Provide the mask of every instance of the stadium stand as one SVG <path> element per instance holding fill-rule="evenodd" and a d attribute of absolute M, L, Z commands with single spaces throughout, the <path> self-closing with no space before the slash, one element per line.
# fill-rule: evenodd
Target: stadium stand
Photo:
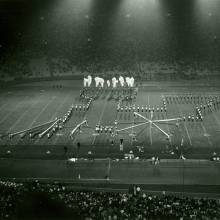
<path fill-rule="evenodd" d="M 26 183 L 18 183 L 7 181 L 1 181 L 0 184 L 1 197 L 0 202 L 0 207 L 1 219 L 14 219 L 15 216 L 21 219 L 38 219 L 39 217 L 49 219 L 66 219 L 72 217 L 72 219 L 84 219 L 88 220 L 99 219 L 113 220 L 124 219 L 135 219 L 139 220 L 154 219 L 178 219 L 182 220 L 187 219 L 191 219 L 216 220 L 220 218 L 220 200 L 214 199 L 202 198 L 180 197 L 172 195 L 166 195 L 164 194 L 160 196 L 152 195 L 142 192 L 140 187 L 136 186 L 127 192 L 99 192 L 74 190 L 58 183 L 54 183 L 48 184 L 37 181 Z"/>
<path fill-rule="evenodd" d="M 100 68 L 99 65 L 95 65 L 89 66 L 83 70 L 83 69 L 78 66 L 74 65 L 69 59 L 63 58 L 53 58 L 49 61 L 44 57 L 42 58 L 33 58 L 26 62 L 24 60 L 20 61 L 9 61 L 5 62 L 1 61 L 0 73 L 0 80 L 5 81 L 9 81 L 13 80 L 45 78 L 51 77 L 80 76 L 86 75 L 89 73 L 93 75 L 95 73 L 101 74 L 105 73 L 105 77 L 111 76 L 113 72 L 118 75 L 125 75 L 130 73 L 137 78 L 143 80 L 179 80 L 183 79 L 187 80 L 198 79 L 211 79 L 219 77 L 219 68 L 209 63 L 209 62 L 201 64 L 201 63 L 183 63 L 149 62 L 140 62 L 136 67 L 126 71 L 116 67 L 116 68 L 111 71 L 107 71 L 107 67 Z M 16 78 L 15 75 L 15 71 L 16 73 Z"/>
<path fill-rule="evenodd" d="M 89 4 L 82 0 L 45 1 L 31 0 L 1 0 L 0 5 L 0 63 L 1 117 L 0 128 L 1 154 L 8 165 L 2 164 L 1 179 L 11 170 L 7 167 L 18 167 L 17 157 L 21 157 L 20 161 L 27 161 L 29 156 L 35 165 L 35 158 L 46 159 L 66 158 L 70 153 L 74 158 L 79 156 L 80 142 L 77 142 L 77 153 L 73 154 L 66 146 L 56 149 L 50 146 L 69 136 L 69 125 L 65 127 L 64 132 L 49 133 L 48 140 L 37 138 L 39 133 L 30 127 L 61 115 L 65 122 L 71 114 L 62 116 L 68 106 L 80 106 L 69 124 L 78 125 L 86 115 L 81 109 L 88 100 L 85 96 L 76 97 L 75 92 L 81 84 L 53 82 L 57 79 L 81 79 L 85 76 L 99 76 L 107 79 L 122 76 L 133 76 L 143 90 L 136 104 L 151 107 L 157 105 L 167 93 L 171 102 L 170 115 L 182 115 L 184 120 L 182 128 L 175 133 L 182 134 L 178 131 L 186 130 L 188 142 L 184 140 L 187 155 L 181 153 L 183 148 L 173 145 L 170 151 L 168 144 L 161 154 L 174 159 L 181 158 L 181 165 L 177 168 L 184 182 L 185 167 L 191 159 L 188 155 L 209 158 L 214 162 L 197 160 L 195 167 L 208 173 L 211 166 L 216 179 L 204 176 L 218 187 L 219 167 L 219 133 L 220 129 L 219 112 L 219 103 L 211 101 L 207 103 L 209 95 L 219 97 L 219 83 L 220 73 L 220 28 L 219 0 L 207 1 L 178 1 L 174 0 L 164 1 L 137 1 L 132 0 L 122 1 L 124 4 L 116 4 L 112 1 L 94 0 Z M 82 219 L 91 220 L 98 219 L 114 220 L 125 219 L 129 220 L 174 219 L 184 220 L 189 219 L 216 220 L 220 219 L 220 199 L 200 198 L 163 194 L 159 195 L 155 194 L 151 195 L 137 187 L 127 191 L 113 192 L 73 189 L 64 184 L 54 183 L 52 178 L 49 184 L 37 181 L 27 182 L 0 181 L 0 219 Z M 127 113 L 128 104 L 126 100 L 128 96 L 124 99 L 126 106 L 119 114 L 109 110 L 115 106 L 112 101 L 120 98 L 118 91 L 110 100 L 107 92 L 99 94 L 99 89 L 93 96 L 99 98 L 88 115 L 91 124 L 110 121 L 114 117 L 124 123 L 131 122 L 131 117 Z M 201 105 L 206 111 L 195 110 L 197 115 L 207 114 L 207 125 L 202 120 L 197 123 L 191 115 L 199 104 L 189 100 L 189 92 L 203 98 Z M 110 154 L 111 148 L 99 148 L 98 134 L 92 132 L 92 146 L 97 143 L 99 156 Z M 155 151 L 151 152 L 148 141 L 149 152 L 141 152 L 141 146 L 137 145 L 138 160 L 145 156 L 154 158 Z M 7 89 L 9 84 L 40 81 L 37 85 Z M 30 170 L 30 166 L 21 165 L 20 174 Z M 88 149 L 88 159 L 96 157 L 95 151 Z M 193 82 L 203 80 L 197 92 Z M 184 80 L 188 80 L 186 84 L 176 90 L 174 83 L 182 85 Z M 132 141 L 136 144 L 135 135 L 132 131 L 129 135 L 133 137 Z M 214 80 L 213 87 L 208 85 L 207 80 Z M 193 140 L 199 148 L 191 145 L 191 132 Z M 112 139 L 113 154 L 117 146 Z M 13 139 L 12 132 L 22 135 Z M 86 156 L 87 150 L 81 149 L 81 155 Z M 165 80 L 174 84 L 162 86 Z M 150 166 L 154 174 L 158 176 L 158 171 Z M 26 132 L 17 132 L 23 125 Z M 34 146 L 34 141 L 46 144 Z M 165 113 L 156 116 L 169 118 Z M 108 136 L 99 136 L 109 142 Z M 30 128 L 34 133 L 26 135 Z M 18 171 L 12 171 L 13 179 Z M 40 83 L 45 80 L 51 81 L 51 83 Z M 151 85 L 154 80 L 159 85 Z M 162 139 L 158 136 L 157 145 Z M 104 179 L 109 180 L 108 174 Z M 177 122 L 175 128 L 180 127 Z M 86 131 L 84 135 L 82 139 L 87 136 Z M 3 146 L 4 142 L 10 146 Z M 159 147 L 152 149 L 158 151 Z M 20 148 L 24 147 L 22 154 Z M 73 178 L 72 170 L 70 180 Z M 190 169 L 194 168 L 192 163 Z"/>

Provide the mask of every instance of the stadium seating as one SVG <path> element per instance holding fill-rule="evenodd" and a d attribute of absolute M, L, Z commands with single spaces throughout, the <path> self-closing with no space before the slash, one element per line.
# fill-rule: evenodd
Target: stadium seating
<path fill-rule="evenodd" d="M 124 192 L 105 192 L 83 191 L 76 191 L 67 186 L 56 183 L 47 184 L 38 182 L 38 181 L 26 183 L 15 183 L 7 181 L 0 181 L 0 189 L 1 193 L 0 206 L 0 219 L 14 219 L 15 216 L 24 219 L 34 219 L 39 216 L 44 219 L 55 219 L 60 218 L 64 219 L 72 217 L 74 219 L 88 219 L 86 220 L 99 219 L 113 220 L 122 219 L 182 219 L 214 219 L 216 220 L 220 218 L 220 200 L 203 198 L 179 197 L 172 195 L 164 195 L 159 196 L 146 194 L 141 191 L 140 187 L 136 187 L 136 191 Z M 28 204 L 24 202 L 28 197 Z M 59 206 L 59 215 L 56 210 Z M 47 207 L 47 212 L 45 213 L 45 207 Z"/>
<path fill-rule="evenodd" d="M 105 77 L 111 77 L 113 72 L 118 75 L 125 75 L 130 72 L 138 79 L 145 80 L 166 80 L 197 79 L 205 79 L 210 78 L 210 79 L 219 77 L 219 67 L 213 67 L 211 63 L 200 64 L 196 63 L 187 64 L 185 63 L 180 63 L 150 62 L 140 62 L 137 68 L 131 68 L 131 70 L 126 71 L 116 68 L 112 71 L 105 71 L 106 67 L 101 70 L 99 66 L 88 67 L 83 69 L 73 63 L 71 63 L 69 59 L 57 58 L 49 61 L 45 58 L 34 58 L 27 62 L 22 61 L 10 62 L 1 63 L 0 68 L 0 80 L 4 81 L 19 80 L 24 79 L 56 77 L 75 76 L 82 76 L 91 72 L 95 69 L 98 74 L 102 75 L 103 72 L 105 72 Z M 16 78 L 15 75 L 15 71 L 16 73 Z"/>

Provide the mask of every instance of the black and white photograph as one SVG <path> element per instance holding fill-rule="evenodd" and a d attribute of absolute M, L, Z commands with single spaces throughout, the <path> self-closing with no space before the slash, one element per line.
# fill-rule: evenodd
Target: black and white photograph
<path fill-rule="evenodd" d="M 0 220 L 151 220 L 220 220 L 220 0 L 0 0 Z"/>

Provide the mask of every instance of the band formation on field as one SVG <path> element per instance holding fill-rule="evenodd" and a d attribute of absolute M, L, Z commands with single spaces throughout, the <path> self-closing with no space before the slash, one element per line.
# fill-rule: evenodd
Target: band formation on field
<path fill-rule="evenodd" d="M 113 138 L 118 138 L 120 142 L 120 150 L 123 151 L 123 147 L 124 139 L 123 134 L 126 133 L 135 141 L 138 135 L 137 128 L 149 129 L 151 146 L 153 142 L 151 133 L 153 128 L 163 135 L 165 140 L 166 141 L 171 144 L 173 133 L 167 131 L 160 125 L 172 126 L 176 129 L 178 129 L 181 123 L 193 123 L 202 122 L 207 114 L 211 113 L 219 109 L 220 101 L 220 96 L 216 95 L 206 96 L 208 95 L 194 94 L 162 95 L 161 98 L 160 104 L 154 106 L 144 103 L 141 105 L 135 104 L 139 89 L 139 85 L 135 81 L 133 77 L 125 77 L 120 76 L 117 80 L 115 76 L 111 79 L 105 80 L 103 78 L 97 77 L 93 79 L 90 75 L 83 80 L 83 85 L 79 95 L 80 104 L 72 104 L 68 109 L 65 114 L 52 120 L 24 130 L 11 132 L 6 134 L 2 134 L 1 138 L 7 138 L 12 139 L 16 136 L 33 138 L 38 138 L 40 139 L 46 137 L 49 139 L 59 131 L 66 128 L 66 124 L 73 114 L 74 112 L 81 114 L 81 121 L 76 125 L 72 127 L 68 137 L 73 140 L 77 134 L 83 130 L 87 131 L 92 130 L 92 136 L 98 136 L 102 134 L 111 136 Z M 116 102 L 115 109 L 110 109 L 116 112 L 116 119 L 107 125 L 99 122 L 94 126 L 90 126 L 90 122 L 87 118 L 87 114 L 92 108 L 93 104 L 102 94 L 106 94 L 107 101 L 112 101 Z M 168 114 L 170 104 L 193 104 L 195 107 L 192 112 L 184 115 L 180 113 L 177 117 L 169 117 Z M 127 123 L 122 122 L 119 115 L 129 115 L 129 119 Z M 184 136 L 182 136 L 180 145 L 183 145 L 184 140 Z"/>

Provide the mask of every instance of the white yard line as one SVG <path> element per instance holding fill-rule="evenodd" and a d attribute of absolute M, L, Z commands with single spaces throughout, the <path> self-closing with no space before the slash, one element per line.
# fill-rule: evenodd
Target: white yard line
<path fill-rule="evenodd" d="M 56 98 L 54 95 L 51 99 L 44 107 L 40 112 L 35 118 L 32 122 L 30 126 L 29 127 L 29 128 L 33 127 L 34 124 L 40 116 L 47 108 L 54 100 Z M 34 143 L 34 144 L 39 143 L 37 142 L 41 139 L 38 138 Z"/>
<path fill-rule="evenodd" d="M 3 117 L 0 121 L 0 123 L 4 122 L 11 114 L 15 112 L 15 111 L 18 107 L 28 96 L 25 96 L 22 100 L 17 103 L 13 109 L 13 111 L 9 111 L 5 116 L 6 117 Z"/>
<path fill-rule="evenodd" d="M 132 110 L 132 115 L 133 119 L 132 124 L 134 127 L 135 123 L 135 118 Z M 132 134 L 134 134 L 134 130 L 132 126 Z M 130 143 L 131 145 L 133 141 L 131 137 L 131 139 Z M 133 99 L 132 101 L 132 105 L 130 106 L 133 106 L 134 102 L 133 104 Z M 136 98 L 135 101 L 136 103 Z M 130 114 L 130 113 L 129 112 L 129 114 Z"/>
<path fill-rule="evenodd" d="M 183 122 L 185 130 L 186 130 L 187 136 L 189 140 L 190 146 L 192 146 L 192 143 L 190 135 L 187 127 L 185 123 L 186 122 Z"/>
<path fill-rule="evenodd" d="M 191 147 L 192 145 L 192 143 L 190 135 L 187 127 L 184 121 L 183 123 L 184 127 L 189 141 L 190 145 Z M 177 104 L 177 109 L 179 114 L 182 115 L 182 112 L 179 108 L 177 103 L 176 106 Z"/>
<path fill-rule="evenodd" d="M 213 145 L 209 137 L 206 129 L 202 121 L 201 123 L 200 123 L 204 133 L 204 135 L 207 139 L 210 146 L 214 146 Z"/>
<path fill-rule="evenodd" d="M 152 126 L 150 122 L 149 126 L 149 130 L 150 142 L 151 146 L 153 144 L 152 135 L 152 130 L 151 132 Z M 148 98 L 147 103 L 148 101 L 148 108 L 149 106 L 149 101 L 150 103 L 149 99 L 149 95 L 147 96 Z M 151 120 L 152 120 L 152 119 L 151 118 Z"/>
<path fill-rule="evenodd" d="M 207 139 L 210 146 L 213 146 L 213 144 L 211 140 L 210 139 L 209 134 L 208 134 L 203 122 L 200 123 L 204 133 L 204 135 Z M 215 119 L 219 127 L 220 127 L 220 122 L 216 115 L 215 116 L 215 112 L 212 112 Z"/>
<path fill-rule="evenodd" d="M 32 108 L 32 107 L 38 103 L 41 97 L 41 96 L 33 102 L 32 105 L 29 106 L 20 116 L 15 122 L 8 130 L 7 133 L 10 133 L 13 128 L 15 128 L 16 125 L 20 122 L 23 117 L 24 119 L 24 117 L 28 111 L 29 112 Z"/>
<path fill-rule="evenodd" d="M 32 128 L 40 116 L 47 108 L 55 98 L 56 97 L 52 97 L 48 103 L 47 101 L 47 103 L 37 115 L 33 120 L 29 126 L 28 129 Z"/>
<path fill-rule="evenodd" d="M 135 124 L 135 118 L 133 116 L 133 119 L 132 126 L 136 125 Z M 132 132 L 133 135 L 134 133 L 134 127 L 132 127 L 132 129 L 131 133 Z M 131 137 L 130 142 L 130 144 L 132 144 L 132 140 L 133 141 Z"/>
<path fill-rule="evenodd" d="M 0 101 L 4 102 L 4 103 L 2 106 L 1 104 L 0 111 L 8 104 L 10 104 L 10 101 L 11 97 L 8 97 L 8 94 L 1 94 L 2 96 Z M 21 91 L 17 91 L 16 94 L 17 94 Z"/>
<path fill-rule="evenodd" d="M 171 132 L 168 124 L 166 123 L 169 134 L 171 134 Z M 164 98 L 165 97 L 163 93 L 162 94 L 162 98 Z M 167 114 L 166 113 L 166 115 L 167 115 Z"/>
<path fill-rule="evenodd" d="M 66 96 L 61 104 L 60 109 L 62 107 L 67 100 L 68 98 L 69 100 L 69 98 L 72 93 L 72 91 L 70 91 Z M 61 137 L 59 135 L 58 137 L 55 133 L 55 137 L 52 142 L 54 144 L 56 144 L 58 139 Z M 69 109 L 66 109 L 66 113 L 68 110 Z M 70 107 L 70 106 L 69 105 L 69 107 Z M 58 132 L 59 132 L 59 131 L 58 130 Z"/>
<path fill-rule="evenodd" d="M 8 103 L 4 103 L 0 108 L 0 111 L 5 107 Z"/>
<path fill-rule="evenodd" d="M 58 107 L 57 106 L 55 113 L 54 111 L 54 115 L 53 113 L 50 119 L 51 120 L 57 117 L 60 109 L 63 107 L 63 103 L 66 101 L 67 95 L 64 100 L 62 100 L 64 101 L 60 103 Z M 41 139 L 39 137 L 35 142 L 36 145 Z M 53 97 L 54 99 L 52 100 L 57 99 L 57 97 Z"/>
<path fill-rule="evenodd" d="M 31 129 L 34 125 L 37 120 L 40 116 L 46 109 L 51 102 L 53 101 L 54 97 L 52 97 L 52 98 L 43 108 L 39 113 L 38 115 L 37 113 L 37 115 L 30 124 L 27 129 Z M 18 144 L 19 140 L 18 140 L 16 144 Z M 37 100 L 40 101 L 40 100 L 41 99 Z M 37 103 L 36 101 L 35 105 Z"/>
<path fill-rule="evenodd" d="M 103 117 L 105 109 L 106 109 L 107 104 L 107 100 L 105 100 L 105 105 L 103 107 L 101 114 L 99 118 L 99 119 L 98 123 L 99 125 Z M 97 136 L 96 135 L 93 137 L 92 146 L 94 144 Z"/>
<path fill-rule="evenodd" d="M 220 121 L 216 115 L 215 112 L 212 112 L 215 119 L 217 123 L 219 128 L 220 128 Z"/>

